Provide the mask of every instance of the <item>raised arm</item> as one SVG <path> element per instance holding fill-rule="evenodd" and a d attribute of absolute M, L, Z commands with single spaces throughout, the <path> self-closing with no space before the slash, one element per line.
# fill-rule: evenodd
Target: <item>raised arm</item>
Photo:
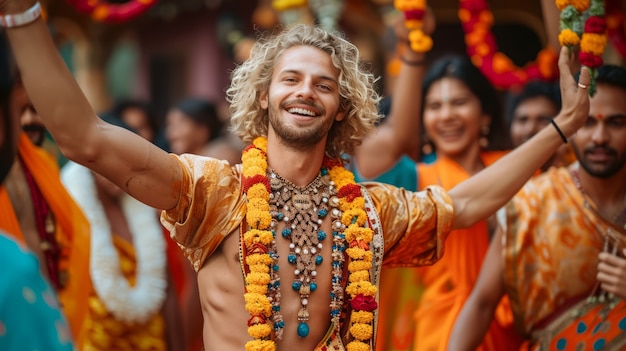
<path fill-rule="evenodd" d="M 406 153 L 412 155 L 419 149 L 420 141 L 420 119 L 422 107 L 422 82 L 426 69 L 425 54 L 413 51 L 408 45 L 408 33 L 403 20 L 396 24 L 396 35 L 398 39 L 404 46 L 404 50 L 400 53 L 402 65 L 392 89 L 392 100 L 390 113 L 382 124 L 378 126 L 376 133 L 367 137 L 357 149 L 355 154 L 357 168 L 360 174 L 367 178 L 375 178 L 389 169 Z M 423 31 L 429 35 L 434 31 L 435 21 L 431 9 L 425 12 Z"/>
<path fill-rule="evenodd" d="M 478 221 L 486 218 L 507 202 L 523 185 L 550 157 L 564 141 L 558 131 L 556 125 L 566 138 L 573 135 L 588 117 L 589 109 L 589 97 L 586 87 L 590 81 L 589 69 L 582 69 L 579 80 L 582 85 L 577 85 L 570 68 L 571 63 L 568 49 L 564 47 L 560 51 L 559 61 L 560 81 L 562 101 L 562 109 L 554 120 L 555 124 L 547 126 L 532 138 L 489 167 L 456 186 L 449 193 L 453 200 L 455 213 L 454 228 L 462 228 L 470 226 Z"/>
<path fill-rule="evenodd" d="M 451 351 L 475 350 L 482 342 L 492 322 L 495 310 L 500 300 L 504 294 L 504 264 L 502 254 L 502 232 L 499 228 L 492 241 L 482 265 L 480 273 L 469 297 L 465 302 L 456 320 L 451 333 L 447 349 Z"/>
<path fill-rule="evenodd" d="M 39 18 L 27 24 L 7 29 L 6 31 L 25 86 L 35 106 L 62 152 L 66 157 L 99 173 L 118 185 L 132 196 L 149 205 L 161 209 L 169 209 L 176 205 L 178 198 L 178 191 L 173 187 L 182 176 L 174 160 L 165 152 L 139 136 L 124 129 L 106 123 L 97 117 L 81 90 L 59 55 L 43 20 Z M 36 3 L 31 0 L 6 0 L 0 2 L 0 13 L 7 15 L 24 13 Z"/>

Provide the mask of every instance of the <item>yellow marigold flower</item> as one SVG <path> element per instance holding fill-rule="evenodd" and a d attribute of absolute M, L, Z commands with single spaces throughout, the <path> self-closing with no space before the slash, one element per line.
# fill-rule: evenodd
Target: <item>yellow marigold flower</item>
<path fill-rule="evenodd" d="M 262 294 L 248 292 L 244 294 L 246 312 L 247 311 L 252 315 L 261 315 L 270 316 L 272 307 L 266 296 Z"/>
<path fill-rule="evenodd" d="M 346 253 L 348 254 L 351 259 L 355 260 L 359 260 L 363 258 L 365 254 L 366 251 L 362 249 L 357 247 L 352 247 L 354 248 L 350 248 L 346 249 Z"/>
<path fill-rule="evenodd" d="M 363 270 L 371 270 L 372 266 L 372 262 L 365 261 L 359 260 L 353 260 L 348 264 L 348 268 L 349 272 L 355 272 Z"/>
<path fill-rule="evenodd" d="M 264 157 L 260 157 L 262 153 L 259 149 L 252 148 L 242 154 L 242 162 L 247 164 L 251 164 L 259 165 L 265 162 Z"/>
<path fill-rule="evenodd" d="M 270 274 L 264 273 L 255 272 L 251 272 L 246 275 L 245 279 L 246 283 L 246 284 L 261 285 L 268 285 L 271 279 L 269 275 Z"/>
<path fill-rule="evenodd" d="M 367 215 L 363 209 L 354 208 L 349 210 L 342 213 L 342 223 L 346 226 L 352 225 L 363 226 L 367 219 Z M 353 224 L 353 220 L 355 221 Z"/>
<path fill-rule="evenodd" d="M 248 327 L 248 331 L 249 335 L 256 339 L 264 338 L 265 337 L 269 336 L 272 330 L 271 326 L 267 324 L 256 324 Z"/>
<path fill-rule="evenodd" d="M 251 244 L 257 243 L 261 243 L 264 245 L 268 245 L 274 240 L 273 235 L 271 231 L 265 230 L 261 230 L 254 229 L 247 231 L 244 235 L 244 241 L 246 246 L 249 247 L 253 245 Z"/>
<path fill-rule="evenodd" d="M 373 332 L 373 328 L 371 325 L 367 324 L 360 323 L 356 323 L 351 326 L 350 327 L 350 333 L 357 339 L 362 341 L 369 340 L 372 336 Z"/>
<path fill-rule="evenodd" d="M 248 199 L 254 198 L 261 199 L 267 202 L 269 201 L 270 197 L 269 193 L 266 188 L 265 185 L 261 184 L 256 184 L 252 186 L 248 189 L 247 195 Z"/>
<path fill-rule="evenodd" d="M 360 282 L 353 282 L 349 284 L 346 288 L 346 292 L 351 296 L 355 296 L 361 294 L 367 296 L 375 296 L 377 290 L 376 286 L 372 285 L 369 281 L 362 281 Z"/>
<path fill-rule="evenodd" d="M 571 5 L 580 13 L 581 13 L 585 11 L 589 8 L 590 4 L 590 0 L 570 0 Z"/>
<path fill-rule="evenodd" d="M 265 170 L 262 168 L 258 166 L 251 166 L 243 169 L 243 175 L 246 177 L 252 177 L 256 175 L 265 175 L 266 173 L 266 168 Z"/>
<path fill-rule="evenodd" d="M 597 56 L 601 56 L 604 52 L 607 43 L 607 39 L 606 35 L 602 34 L 594 33 L 584 33 L 581 40 L 580 47 L 581 51 L 591 53 Z"/>
<path fill-rule="evenodd" d="M 367 243 L 371 242 L 373 238 L 373 231 L 369 228 L 365 228 L 352 225 L 347 227 L 344 233 L 346 237 L 346 241 L 349 243 L 353 241 L 358 240 L 363 241 Z"/>
<path fill-rule="evenodd" d="M 372 312 L 366 311 L 353 311 L 351 314 L 351 322 L 354 323 L 369 323 L 373 321 L 374 316 Z"/>
<path fill-rule="evenodd" d="M 370 347 L 368 344 L 364 343 L 361 341 L 351 341 L 346 347 L 347 351 L 370 351 Z"/>
<path fill-rule="evenodd" d="M 245 350 L 248 351 L 275 351 L 276 347 L 274 342 L 270 340 L 254 340 L 252 341 L 248 341 L 245 345 Z"/>
<path fill-rule="evenodd" d="M 269 273 L 270 269 L 271 268 L 267 265 L 263 264 L 257 264 L 253 265 L 249 265 L 250 269 L 250 272 L 265 273 Z"/>
<path fill-rule="evenodd" d="M 264 137 L 258 137 L 254 139 L 253 143 L 255 146 L 257 148 L 263 151 L 263 152 L 267 152 L 267 139 Z M 305 2 L 307 1 L 305 0 L 304 0 Z"/>
<path fill-rule="evenodd" d="M 268 229 L 271 223 L 271 214 L 268 212 L 261 211 L 253 209 L 248 209 L 246 216 L 247 221 L 250 226 L 260 229 Z"/>
<path fill-rule="evenodd" d="M 348 202 L 345 198 L 340 198 L 339 209 L 342 211 L 347 211 L 352 208 L 354 208 L 363 209 L 365 205 L 365 201 L 363 197 L 359 196 L 359 197 L 354 198 L 352 202 Z"/>
<path fill-rule="evenodd" d="M 250 208 L 254 208 L 256 210 L 265 211 L 269 211 L 270 207 L 268 201 L 264 200 L 264 199 L 252 197 L 248 199 L 249 206 Z"/>
<path fill-rule="evenodd" d="M 272 259 L 270 255 L 268 254 L 251 254 L 253 255 L 248 255 L 246 258 L 246 263 L 251 266 L 253 265 L 260 264 L 268 265 L 272 263 Z"/>
<path fill-rule="evenodd" d="M 334 182 L 337 189 L 341 189 L 345 185 L 354 183 L 354 175 L 342 167 L 335 167 L 329 170 L 329 174 L 331 178 Z"/>
<path fill-rule="evenodd" d="M 556 7 L 561 11 L 570 4 L 570 0 L 555 0 Z"/>
<path fill-rule="evenodd" d="M 406 20 L 405 23 L 406 28 L 410 30 L 414 30 L 418 29 L 422 27 L 423 21 L 414 19 L 410 20 Z"/>
<path fill-rule="evenodd" d="M 423 9 L 425 6 L 425 0 L 394 0 L 394 7 L 399 11 L 406 11 L 416 9 Z"/>
<path fill-rule="evenodd" d="M 268 290 L 268 286 L 266 285 L 250 285 L 246 286 L 246 291 L 251 293 L 255 293 L 263 295 L 266 295 Z"/>
<path fill-rule="evenodd" d="M 414 51 L 423 53 L 431 50 L 433 45 L 433 41 L 431 37 L 427 35 L 420 29 L 416 29 L 411 31 L 408 36 L 411 44 L 411 49 Z"/>
<path fill-rule="evenodd" d="M 573 46 L 578 45 L 580 41 L 580 37 L 575 32 L 570 29 L 564 29 L 559 33 L 558 38 L 559 42 L 561 46 Z"/>
<path fill-rule="evenodd" d="M 370 280 L 370 275 L 369 270 L 359 270 L 361 271 L 356 271 L 351 273 L 349 276 L 349 281 L 352 282 L 366 281 Z"/>

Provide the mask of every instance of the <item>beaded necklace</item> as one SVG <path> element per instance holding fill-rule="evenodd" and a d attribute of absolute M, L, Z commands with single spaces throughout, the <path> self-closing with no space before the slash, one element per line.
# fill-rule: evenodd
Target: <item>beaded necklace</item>
<path fill-rule="evenodd" d="M 251 316 L 248 322 L 248 333 L 254 339 L 245 344 L 246 351 L 275 350 L 276 346 L 272 332 L 277 340 L 281 340 L 284 323 L 280 310 L 280 283 L 277 272 L 279 268 L 276 247 L 276 222 L 279 218 L 290 223 L 285 233 L 292 241 L 289 254 L 298 271 L 291 287 L 300 293 L 301 304 L 298 331 L 301 337 L 308 335 L 307 296 L 317 286 L 314 279 L 319 254 L 313 260 L 312 247 L 319 251 L 319 245 L 326 238 L 321 230 L 305 239 L 302 233 L 318 230 L 321 221 L 328 213 L 329 204 L 332 223 L 333 239 L 331 257 L 331 292 L 330 315 L 333 328 L 338 330 L 344 301 L 343 278 L 345 255 L 349 258 L 347 285 L 345 289 L 352 311 L 346 321 L 350 324 L 349 331 L 352 340 L 347 346 L 347 350 L 372 350 L 374 313 L 378 306 L 376 300 L 377 287 L 372 283 L 373 252 L 370 246 L 374 235 L 370 226 L 360 185 L 355 184 L 354 175 L 343 167 L 341 160 L 324 157 L 319 177 L 302 190 L 267 168 L 267 139 L 260 137 L 242 151 L 242 189 L 247 199 L 246 230 L 242 232 L 240 255 L 245 275 L 245 308 Z M 292 218 L 302 217 L 298 219 L 300 234 L 294 234 Z M 299 212 L 310 206 L 318 209 L 304 216 Z M 292 214 L 290 207 L 302 207 Z M 281 204 L 289 209 L 278 212 Z M 303 254 L 304 246 L 309 248 L 309 254 Z M 305 216 L 310 219 L 316 219 L 311 223 L 305 220 Z M 299 290 L 308 283 L 308 289 Z M 300 244 L 300 254 L 295 252 Z M 284 192 L 292 195 L 282 197 Z M 328 206 L 323 199 L 328 198 Z"/>

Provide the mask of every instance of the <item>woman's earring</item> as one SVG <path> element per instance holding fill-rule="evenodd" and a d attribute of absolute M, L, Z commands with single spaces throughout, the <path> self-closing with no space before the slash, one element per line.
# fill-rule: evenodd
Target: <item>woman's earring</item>
<path fill-rule="evenodd" d="M 486 124 L 481 127 L 481 136 L 479 140 L 479 146 L 484 149 L 488 147 L 489 144 L 488 135 L 490 131 L 490 129 L 489 125 Z"/>

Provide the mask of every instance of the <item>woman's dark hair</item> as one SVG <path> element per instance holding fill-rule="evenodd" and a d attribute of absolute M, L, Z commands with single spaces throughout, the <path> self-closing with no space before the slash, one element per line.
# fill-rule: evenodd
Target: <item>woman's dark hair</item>
<path fill-rule="evenodd" d="M 1 130 L 4 135 L 1 136 L 2 142 L 0 146 L 0 184 L 2 182 L 12 166 L 16 152 L 17 152 L 15 139 L 18 135 L 12 135 L 13 127 L 9 104 L 15 77 L 14 71 L 12 68 L 12 60 L 6 37 L 0 30 L 0 122 L 2 126 Z"/>
<path fill-rule="evenodd" d="M 216 108 L 214 104 L 204 99 L 198 98 L 187 98 L 174 105 L 174 109 L 181 111 L 184 114 L 197 123 L 206 126 L 210 132 L 209 142 L 210 141 L 220 136 L 224 125 L 218 116 Z"/>
<path fill-rule="evenodd" d="M 470 60 L 466 56 L 452 55 L 446 55 L 434 61 L 429 70 L 427 71 L 423 81 L 422 101 L 425 101 L 426 95 L 433 84 L 443 78 L 454 78 L 459 80 L 464 83 L 467 87 L 479 100 L 483 112 L 491 117 L 490 128 L 487 138 L 489 143 L 486 149 L 491 150 L 505 150 L 510 149 L 511 145 L 509 134 L 503 118 L 503 109 L 500 95 L 490 82 Z M 425 130 L 422 126 L 422 134 Z M 422 115 L 424 107 L 422 105 Z"/>
<path fill-rule="evenodd" d="M 159 122 L 155 115 L 154 109 L 151 104 L 140 100 L 130 99 L 124 99 L 117 101 L 110 112 L 119 118 L 122 118 L 124 112 L 130 109 L 137 109 L 143 112 L 146 116 L 149 125 L 155 136 L 155 138 L 161 127 Z"/>

